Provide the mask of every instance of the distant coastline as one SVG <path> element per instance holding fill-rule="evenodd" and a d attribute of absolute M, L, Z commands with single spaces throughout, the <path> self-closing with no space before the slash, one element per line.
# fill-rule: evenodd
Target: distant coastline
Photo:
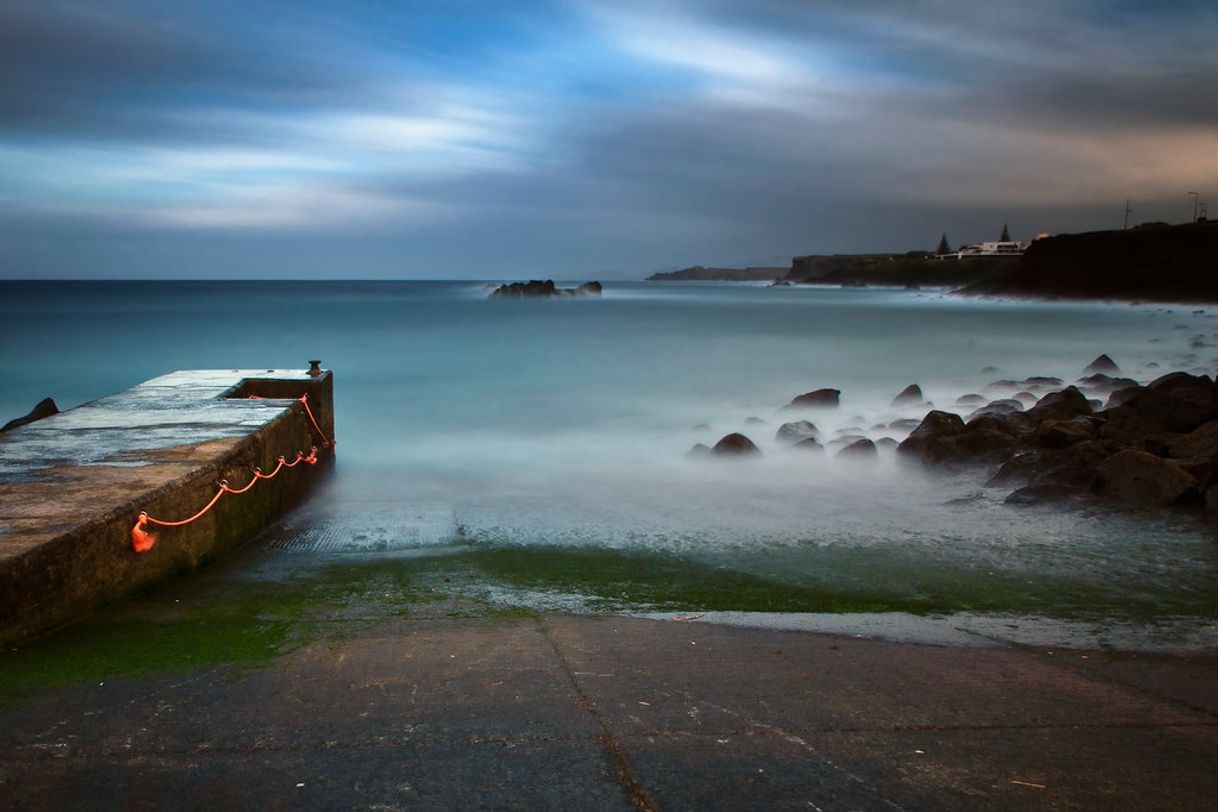
<path fill-rule="evenodd" d="M 1218 302 L 1218 221 L 1201 221 L 1182 225 L 1148 224 L 1131 229 L 1048 236 L 1033 241 L 1022 256 L 944 256 L 925 251 L 913 251 L 903 254 L 850 254 L 797 256 L 787 268 L 720 268 L 697 265 L 678 271 L 653 274 L 647 281 L 770 281 L 779 285 L 824 285 L 854 287 L 947 287 L 962 295 L 992 295 L 1055 298 Z"/>
<path fill-rule="evenodd" d="M 784 266 L 770 267 L 750 267 L 742 268 L 708 267 L 697 265 L 669 272 L 657 272 L 648 277 L 646 281 L 770 281 L 780 279 L 786 276 L 790 269 Z"/>

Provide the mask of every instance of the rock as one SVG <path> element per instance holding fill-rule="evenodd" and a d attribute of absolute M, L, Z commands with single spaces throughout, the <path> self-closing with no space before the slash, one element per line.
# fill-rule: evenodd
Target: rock
<path fill-rule="evenodd" d="M 1039 399 L 1039 397 L 1033 393 L 1025 390 L 1012 395 L 1011 399 L 1015 400 L 1021 403 L 1024 408 L 1028 408 L 1036 403 Z"/>
<path fill-rule="evenodd" d="M 490 298 L 537 298 L 570 296 L 601 295 L 602 289 L 600 282 L 589 282 L 572 289 L 563 289 L 557 288 L 552 280 L 531 280 L 524 283 L 518 282 L 501 285 L 490 294 Z"/>
<path fill-rule="evenodd" d="M 916 429 L 898 446 L 897 451 L 903 455 L 920 458 L 928 443 L 938 438 L 954 436 L 962 433 L 965 428 L 964 422 L 958 415 L 937 410 L 928 413 Z"/>
<path fill-rule="evenodd" d="M 1010 457 L 1016 442 L 1012 435 L 989 428 L 974 428 L 957 435 L 935 438 L 928 442 L 923 451 L 921 459 L 925 464 L 937 466 L 954 466 L 993 465 L 1001 463 Z"/>
<path fill-rule="evenodd" d="M 829 388 L 822 388 L 797 396 L 788 404 L 787 409 L 836 408 L 840 405 L 840 390 Z"/>
<path fill-rule="evenodd" d="M 1117 364 L 1106 354 L 1102 354 L 1084 368 L 1084 372 L 1088 374 L 1096 373 L 1100 373 L 1112 375 L 1119 374 L 1120 370 Z"/>
<path fill-rule="evenodd" d="M 1030 387 L 1060 387 L 1064 385 L 1064 381 L 1060 378 L 1047 376 L 1032 376 L 1027 378 L 1022 382 L 1024 386 Z"/>
<path fill-rule="evenodd" d="M 776 441 L 784 443 L 796 443 L 802 440 L 810 438 L 814 439 L 819 436 L 819 431 L 814 424 L 806 420 L 799 420 L 782 424 L 778 429 L 775 436 Z"/>
<path fill-rule="evenodd" d="M 1203 389 L 1213 386 L 1213 381 L 1204 375 L 1194 375 L 1184 372 L 1172 372 L 1159 377 L 1147 385 L 1147 389 L 1164 392 L 1173 392 L 1183 389 Z"/>
<path fill-rule="evenodd" d="M 752 455 L 761 453 L 755 444 L 745 435 L 737 433 L 732 433 L 721 438 L 711 451 L 716 455 Z"/>
<path fill-rule="evenodd" d="M 979 394 L 971 393 L 960 396 L 956 401 L 956 405 L 979 405 L 987 403 L 987 398 Z"/>
<path fill-rule="evenodd" d="M 999 380 L 991 383 L 982 388 L 982 393 L 992 396 L 995 395 L 1000 395 L 1013 390 L 1017 390 L 1021 388 L 1021 383 L 1011 380 Z"/>
<path fill-rule="evenodd" d="M 814 437 L 809 437 L 794 443 L 791 447 L 793 449 L 798 449 L 802 451 L 811 451 L 820 453 L 824 453 L 825 449 Z"/>
<path fill-rule="evenodd" d="M 1041 398 L 1036 405 L 1027 411 L 1027 416 L 1032 423 L 1039 423 L 1048 420 L 1063 420 L 1082 415 L 1090 415 L 1092 411 L 1087 399 L 1076 387 L 1071 386 L 1056 392 L 1050 393 Z"/>
<path fill-rule="evenodd" d="M 886 450 L 891 450 L 896 448 L 899 444 L 897 440 L 891 437 L 885 436 L 875 441 L 877 448 L 882 448 Z"/>
<path fill-rule="evenodd" d="M 1104 406 L 1105 410 L 1111 409 L 1124 403 L 1131 399 L 1136 393 L 1142 391 L 1144 387 L 1140 385 L 1134 385 L 1120 389 L 1114 390 L 1109 396 Z"/>
<path fill-rule="evenodd" d="M 1218 418 L 1218 389 L 1207 377 L 1173 373 L 1157 380 L 1147 387 L 1133 392 L 1121 404 L 1108 408 L 1104 413 L 1107 419 L 1102 432 L 1104 438 L 1128 444 L 1136 442 L 1152 434 L 1171 433 L 1190 433 L 1205 423 Z"/>
<path fill-rule="evenodd" d="M 896 431 L 910 432 L 918 427 L 922 421 L 915 418 L 904 418 L 895 420 L 888 424 L 886 428 Z"/>
<path fill-rule="evenodd" d="M 997 487 L 1015 484 L 1053 484 L 1066 485 L 1083 490 L 1094 488 L 1100 477 L 1098 464 L 1111 455 L 1113 450 L 1099 441 L 1086 441 L 1060 449 L 1038 449 L 1017 454 L 1006 461 L 987 483 L 987 487 Z"/>
<path fill-rule="evenodd" d="M 1100 373 L 1096 373 L 1076 380 L 1076 385 L 1086 390 L 1100 394 L 1107 394 L 1120 389 L 1139 385 L 1137 381 L 1129 378 L 1118 378 Z"/>
<path fill-rule="evenodd" d="M 1000 370 L 993 366 L 984 366 L 978 373 L 984 375 L 992 374 L 996 374 L 1000 372 Z"/>
<path fill-rule="evenodd" d="M 59 413 L 57 405 L 53 399 L 49 397 L 39 402 L 28 414 L 9 421 L 0 428 L 0 433 L 34 422 Z"/>
<path fill-rule="evenodd" d="M 923 394 L 919 386 L 915 383 L 908 386 L 899 393 L 891 402 L 891 406 L 899 406 L 919 403 L 924 400 Z"/>
<path fill-rule="evenodd" d="M 1208 512 L 1218 512 L 1218 485 L 1214 485 L 1207 489 L 1204 496 L 1205 507 Z"/>
<path fill-rule="evenodd" d="M 1074 444 L 1099 439 L 1099 426 L 1096 420 L 1089 418 L 1076 418 L 1068 420 L 1048 420 L 1036 426 L 1026 440 L 1029 445 L 1041 448 L 1064 448 Z"/>
<path fill-rule="evenodd" d="M 711 426 L 706 423 L 701 423 L 691 427 L 690 431 L 697 432 L 703 432 L 711 430 Z"/>
<path fill-rule="evenodd" d="M 1151 454 L 1131 449 L 1125 449 L 1105 459 L 1099 466 L 1102 479 L 1102 493 L 1107 499 L 1129 505 L 1145 507 L 1164 507 L 1179 501 L 1197 487 L 1197 480 L 1173 463 Z"/>
<path fill-rule="evenodd" d="M 978 430 L 982 429 L 998 431 L 1013 437 L 1017 437 L 1027 432 L 1031 426 L 1025 415 L 1018 413 L 998 414 L 990 413 L 970 417 L 966 424 L 966 430 Z"/>
<path fill-rule="evenodd" d="M 874 442 L 867 438 L 859 438 L 847 445 L 835 454 L 835 458 L 842 459 L 863 460 L 878 459 L 878 451 Z"/>
<path fill-rule="evenodd" d="M 1084 489 L 1060 483 L 1041 483 L 1021 487 L 1007 496 L 1003 503 L 1010 505 L 1023 506 L 1062 501 L 1082 496 L 1087 493 Z"/>
<path fill-rule="evenodd" d="M 744 420 L 746 425 L 767 425 L 767 421 L 763 419 L 754 416 L 750 416 Z"/>
<path fill-rule="evenodd" d="M 702 443 L 697 443 L 688 450 L 684 455 L 688 458 L 698 458 L 708 456 L 712 453 L 712 449 L 708 446 Z"/>
<path fill-rule="evenodd" d="M 1165 439 L 1166 450 L 1171 458 L 1181 459 L 1203 457 L 1210 459 L 1218 458 L 1218 420 L 1206 423 L 1189 433 L 1170 436 Z"/>
<path fill-rule="evenodd" d="M 907 282 L 904 286 L 904 290 L 915 291 L 921 290 L 921 286 L 914 282 Z"/>
<path fill-rule="evenodd" d="M 994 400 L 975 410 L 970 414 L 970 418 L 990 414 L 1007 414 L 1021 412 L 1024 410 L 1024 405 L 1021 401 L 1011 398 Z"/>

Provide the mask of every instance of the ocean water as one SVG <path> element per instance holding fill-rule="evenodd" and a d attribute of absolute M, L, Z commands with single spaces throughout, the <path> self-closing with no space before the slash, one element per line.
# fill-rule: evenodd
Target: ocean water
<path fill-rule="evenodd" d="M 1218 311 L 1184 306 L 974 300 L 934 291 L 792 288 L 702 283 L 610 283 L 601 298 L 542 301 L 488 301 L 485 285 L 471 282 L 161 283 L 9 283 L 0 286 L 0 416 L 17 416 L 49 394 L 66 408 L 177 368 L 300 367 L 313 357 L 335 371 L 339 461 L 332 480 L 310 505 L 264 539 L 263 545 L 300 569 L 349 554 L 441 557 L 458 569 L 477 562 L 485 595 L 569 607 L 976 613 L 1161 628 L 1166 636 L 1211 629 L 1218 614 L 1218 543 L 1208 524 L 1183 516 L 1007 506 L 974 475 L 933 475 L 898 464 L 889 451 L 874 466 L 789 450 L 773 439 L 779 423 L 806 415 L 829 441 L 843 434 L 904 438 L 892 421 L 921 418 L 930 405 L 895 409 L 890 401 L 905 385 L 918 382 L 930 403 L 949 408 L 962 393 L 1010 394 L 994 381 L 1040 375 L 1075 380 L 1094 356 L 1108 352 L 1132 378 L 1149 379 L 1174 368 L 1213 371 L 1218 363 Z M 765 452 L 759 459 L 728 462 L 685 457 L 694 442 L 710 444 L 729 431 L 743 431 Z M 780 411 L 795 395 L 821 386 L 843 390 L 840 409 L 798 416 Z"/>

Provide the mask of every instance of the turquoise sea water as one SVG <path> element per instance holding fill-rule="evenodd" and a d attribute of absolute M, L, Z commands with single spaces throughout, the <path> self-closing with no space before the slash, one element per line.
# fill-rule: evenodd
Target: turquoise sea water
<path fill-rule="evenodd" d="M 335 372 L 339 464 L 327 490 L 264 542 L 306 569 L 343 554 L 442 556 L 457 570 L 476 564 L 487 593 L 548 605 L 626 608 L 973 611 L 1146 623 L 1218 616 L 1218 544 L 1207 526 L 1185 517 L 1011 508 L 972 475 L 931 476 L 897 466 L 890 456 L 864 467 L 786 450 L 773 440 L 781 407 L 800 392 L 828 385 L 843 390 L 841 409 L 810 416 L 829 440 L 838 432 L 902 439 L 892 420 L 920 417 L 928 407 L 893 408 L 891 397 L 914 381 L 939 406 L 1001 380 L 1048 374 L 1073 381 L 1093 357 L 1106 351 L 1134 378 L 1151 378 L 1170 368 L 1216 368 L 1218 312 L 1185 307 L 968 300 L 933 291 L 793 288 L 687 283 L 610 284 L 600 299 L 490 302 L 479 283 L 184 283 L 0 283 L 0 416 L 17 416 L 48 394 L 66 408 L 177 368 L 298 367 L 316 357 Z M 760 459 L 736 464 L 689 460 L 683 454 L 695 441 L 710 444 L 728 431 L 744 431 L 766 452 Z"/>

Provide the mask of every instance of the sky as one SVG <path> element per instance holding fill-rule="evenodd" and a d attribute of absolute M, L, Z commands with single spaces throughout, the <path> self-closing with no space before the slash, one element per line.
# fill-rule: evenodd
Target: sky
<path fill-rule="evenodd" d="M 1126 198 L 1132 199 L 1131 222 L 1191 220 L 1194 191 L 1218 201 L 1218 8 L 1214 2 L 895 0 L 571 1 L 206 0 L 5 0 L 0 6 L 0 278 L 629 278 L 688 265 L 784 265 L 799 254 L 932 249 L 944 231 L 953 244 L 996 238 L 1006 222 L 1014 238 L 1122 226 Z"/>

